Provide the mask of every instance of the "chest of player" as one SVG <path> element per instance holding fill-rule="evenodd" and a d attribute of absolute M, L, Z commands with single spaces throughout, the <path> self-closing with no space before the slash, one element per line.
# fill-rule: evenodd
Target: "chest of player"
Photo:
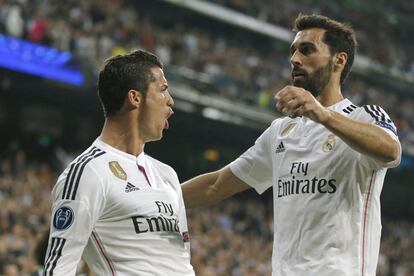
<path fill-rule="evenodd" d="M 178 217 L 179 207 L 179 196 L 177 192 L 169 182 L 156 172 L 147 170 L 147 177 L 134 164 L 130 165 L 122 164 L 123 174 L 117 173 L 112 173 L 112 176 L 109 180 L 104 214 L 101 219 L 109 218 L 117 220 L 118 219 L 135 217 L 150 218 L 163 218 L 170 219 Z"/>
<path fill-rule="evenodd" d="M 283 125 L 274 133 L 274 137 L 272 143 L 272 153 L 273 177 L 275 185 L 275 191 L 278 197 L 283 197 L 295 194 L 324 194 L 335 193 L 338 188 L 338 180 L 334 175 L 338 160 L 344 157 L 346 145 L 341 139 L 319 124 L 317 124 L 310 120 L 299 120 L 296 122 L 291 122 Z"/>

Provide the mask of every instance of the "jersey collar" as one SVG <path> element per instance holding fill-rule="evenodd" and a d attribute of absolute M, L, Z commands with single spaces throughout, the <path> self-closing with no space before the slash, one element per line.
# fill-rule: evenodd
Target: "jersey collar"
<path fill-rule="evenodd" d="M 349 100 L 350 99 L 345 98 L 339 102 L 336 103 L 332 105 L 327 107 L 330 110 L 335 111 L 341 113 L 342 113 L 344 108 L 347 107 L 353 103 Z"/>
<path fill-rule="evenodd" d="M 106 143 L 104 143 L 99 137 L 94 141 L 93 145 L 103 149 L 107 152 L 110 152 L 114 154 L 127 159 L 131 161 L 140 165 L 144 165 L 145 161 L 145 154 L 146 153 L 142 152 L 137 156 L 127 153 L 113 147 Z"/>

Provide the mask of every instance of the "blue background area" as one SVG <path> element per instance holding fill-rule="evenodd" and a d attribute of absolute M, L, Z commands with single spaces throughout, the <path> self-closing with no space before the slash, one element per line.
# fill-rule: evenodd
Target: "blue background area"
<path fill-rule="evenodd" d="M 14 38 L 0 34 L 0 66 L 12 70 L 26 73 L 49 79 L 55 80 L 74 85 L 79 86 L 83 85 L 84 79 L 82 72 L 74 66 L 70 66 L 70 62 L 72 59 L 72 54 L 68 52 L 63 52 L 56 49 Z"/>

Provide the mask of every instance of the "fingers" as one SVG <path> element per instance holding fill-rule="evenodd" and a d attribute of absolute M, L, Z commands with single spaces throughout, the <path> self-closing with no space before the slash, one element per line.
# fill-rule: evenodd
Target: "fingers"
<path fill-rule="evenodd" d="M 280 91 L 274 96 L 277 102 L 276 107 L 279 112 L 281 112 L 287 116 L 299 116 L 303 114 L 304 110 L 304 106 L 306 102 L 307 96 L 307 91 L 301 88 L 291 86 L 287 86 Z"/>
<path fill-rule="evenodd" d="M 310 92 L 302 88 L 297 87 L 293 86 L 286 86 L 275 95 L 275 98 L 277 102 L 276 106 L 277 110 L 283 113 L 284 115 L 292 117 L 303 116 L 307 117 L 314 121 L 319 123 L 324 122 L 329 118 L 329 110 L 323 106 L 321 104 Z"/>
<path fill-rule="evenodd" d="M 298 97 L 295 97 L 288 100 L 284 99 L 283 101 L 278 101 L 276 106 L 279 111 L 286 115 L 288 115 L 290 116 L 299 112 L 304 103 L 303 99 L 302 99 Z"/>
<path fill-rule="evenodd" d="M 276 93 L 275 98 L 278 101 L 283 101 L 288 100 L 296 96 L 294 92 L 295 92 L 295 90 L 293 86 L 287 86 L 285 87 Z"/>

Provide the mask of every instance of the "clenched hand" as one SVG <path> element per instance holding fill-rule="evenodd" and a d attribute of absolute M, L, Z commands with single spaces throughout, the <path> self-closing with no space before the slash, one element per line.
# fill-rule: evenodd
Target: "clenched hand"
<path fill-rule="evenodd" d="M 330 111 L 326 108 L 308 91 L 302 88 L 288 85 L 276 93 L 275 97 L 277 110 L 288 116 L 304 116 L 309 118 L 316 122 L 320 123 L 324 123 L 328 119 L 330 115 Z"/>

